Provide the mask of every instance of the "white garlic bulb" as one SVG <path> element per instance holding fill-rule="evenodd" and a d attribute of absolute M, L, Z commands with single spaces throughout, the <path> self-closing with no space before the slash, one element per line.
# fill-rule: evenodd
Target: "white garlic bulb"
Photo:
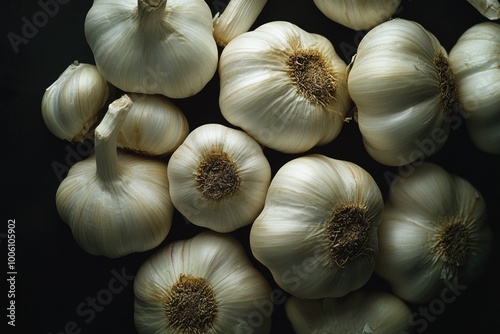
<path fill-rule="evenodd" d="M 269 333 L 273 308 L 270 285 L 259 271 L 253 267 L 240 243 L 228 234 L 221 234 L 211 231 L 205 231 L 189 239 L 174 241 L 154 254 L 142 264 L 135 278 L 134 287 L 135 300 L 134 309 L 135 326 L 140 334 L 197 333 L 251 333 L 260 334 Z"/>
<path fill-rule="evenodd" d="M 490 20 L 495 20 L 500 19 L 500 2 L 497 0 L 467 0 L 475 9 L 485 17 L 489 19 Z"/>
<path fill-rule="evenodd" d="M 373 273 L 378 246 L 377 239 L 377 228 L 381 218 L 383 207 L 383 198 L 377 185 L 369 173 L 354 163 L 334 159 L 321 155 L 310 155 L 293 159 L 282 166 L 271 181 L 264 208 L 251 227 L 250 236 L 250 246 L 255 258 L 269 269 L 278 285 L 286 291 L 300 298 L 312 299 L 342 296 L 363 286 Z"/>
<path fill-rule="evenodd" d="M 42 98 L 41 107 L 42 116 L 46 126 L 54 135 L 61 139 L 74 142 L 79 142 L 86 138 L 92 128 L 99 118 L 99 115 L 106 103 L 110 94 L 110 88 L 108 83 L 100 73 L 95 65 L 82 63 L 75 61 L 67 67 L 54 83 L 47 88 Z"/>
<path fill-rule="evenodd" d="M 216 41 L 220 46 L 224 46 L 235 37 L 249 30 L 254 23 L 260 13 L 267 2 L 267 0 L 230 0 L 226 7 L 222 13 L 217 13 L 213 20 L 214 28 L 214 37 Z"/>
<path fill-rule="evenodd" d="M 118 152 L 116 144 L 119 128 L 131 107 L 133 102 L 125 95 L 110 104 L 107 112 L 95 131 L 95 153 L 86 159 L 76 163 L 70 169 L 67 176 L 58 187 L 56 194 L 56 207 L 61 218 L 71 229 L 76 242 L 88 253 L 114 258 L 137 252 L 149 250 L 160 244 L 165 238 L 170 229 L 174 210 L 169 195 L 167 172 L 167 167 L 164 162 L 126 153 Z"/>
<path fill-rule="evenodd" d="M 469 284 L 480 275 L 487 261 L 491 247 L 492 233 L 488 225 L 484 199 L 478 191 L 465 179 L 451 175 L 441 167 L 432 163 L 427 162 L 415 169 L 413 174 L 406 178 L 396 178 L 391 185 L 389 196 L 378 231 L 379 241 L 379 255 L 377 259 L 375 272 L 390 283 L 395 294 L 405 300 L 415 303 L 424 303 L 434 298 L 451 286 Z"/>
<path fill-rule="evenodd" d="M 168 176 L 170 184 L 170 196 L 175 207 L 193 224 L 211 229 L 218 232 L 230 232 L 253 222 L 262 209 L 271 177 L 271 168 L 259 144 L 252 138 L 244 132 L 218 124 L 205 124 L 193 130 L 179 147 L 175 151 L 170 158 L 168 166 Z"/>
<path fill-rule="evenodd" d="M 471 27 L 462 34 L 451 50 L 449 56 L 450 64 L 456 78 L 459 99 L 471 139 L 477 147 L 486 152 L 493 154 L 500 154 L 500 24 L 492 22 L 482 22 Z"/>
<path fill-rule="evenodd" d="M 348 0 L 314 0 L 314 3 L 323 14 L 330 19 L 342 25 L 355 30 L 368 30 L 385 21 L 389 20 L 399 7 L 401 0 L 360 0 L 356 1 Z"/>
<path fill-rule="evenodd" d="M 398 297 L 386 292 L 357 290 L 339 298 L 329 298 L 312 300 L 300 299 L 294 296 L 290 297 L 285 304 L 286 314 L 291 323 L 296 334 L 325 333 L 343 333 L 382 334 L 405 333 L 410 330 L 410 320 L 411 313 L 409 307 Z"/>
<path fill-rule="evenodd" d="M 393 166 L 401 166 L 434 154 L 444 146 L 448 136 L 452 114 L 458 110 L 458 98 L 453 74 L 449 65 L 447 53 L 433 34 L 416 22 L 403 19 L 393 19 L 377 26 L 368 32 L 361 41 L 349 72 L 348 81 L 349 92 L 357 108 L 359 126 L 367 152 L 380 163 Z"/>
<path fill-rule="evenodd" d="M 254 30 L 242 34 L 230 41 L 222 51 L 219 64 L 220 88 L 219 106 L 223 116 L 230 123 L 243 129 L 263 145 L 287 153 L 301 153 L 315 146 L 331 142 L 340 132 L 351 103 L 347 89 L 347 67 L 343 60 L 337 55 L 331 42 L 323 36 L 306 32 L 292 23 L 280 21 L 265 23 Z"/>
<path fill-rule="evenodd" d="M 213 35 L 212 13 L 206 2 L 200 0 L 95 0 L 85 19 L 85 35 L 93 53 L 98 68 L 105 78 L 114 85 L 124 91 L 151 94 L 160 94 L 173 98 L 184 98 L 198 93 L 214 75 L 217 67 L 218 51 Z"/>
<path fill-rule="evenodd" d="M 182 143 L 189 133 L 189 125 L 186 117 L 182 111 L 169 99 L 163 95 L 135 94 L 133 93 L 129 95 L 133 103 L 132 107 L 120 128 L 118 136 L 118 147 L 124 148 L 140 154 L 155 156 L 163 156 L 171 153 Z"/>

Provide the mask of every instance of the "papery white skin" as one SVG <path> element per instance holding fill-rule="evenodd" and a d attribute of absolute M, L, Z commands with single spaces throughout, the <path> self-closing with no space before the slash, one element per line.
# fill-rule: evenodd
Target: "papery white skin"
<path fill-rule="evenodd" d="M 163 156 L 173 152 L 184 140 L 187 136 L 189 132 L 189 125 L 186 117 L 182 111 L 169 99 L 162 95 L 136 94 L 128 94 L 133 102 L 131 109 L 120 129 L 118 137 L 118 146 L 142 154 L 156 156 Z"/>
<path fill-rule="evenodd" d="M 337 55 L 331 42 L 323 36 L 306 32 L 290 22 L 275 21 L 264 24 L 254 30 L 239 35 L 226 45 L 221 54 L 219 65 L 220 87 L 219 103 L 222 114 L 230 123 L 243 129 L 263 145 L 285 153 L 301 153 L 317 145 L 321 145 L 331 142 L 340 132 L 346 115 L 351 106 L 346 80 L 347 76 L 347 67 L 343 60 Z M 296 50 L 316 49 L 331 64 L 337 83 L 334 101 L 324 107 L 311 101 L 299 93 L 288 72 L 287 60 Z"/>
<path fill-rule="evenodd" d="M 379 253 L 376 263 L 375 272 L 390 283 L 395 294 L 405 300 L 415 303 L 424 303 L 435 297 L 449 285 L 459 284 L 464 285 L 471 283 L 483 270 L 490 252 L 492 235 L 487 220 L 485 205 L 482 195 L 467 181 L 457 176 L 453 176 L 437 165 L 427 162 L 417 168 L 411 176 L 403 179 L 396 178 L 393 182 L 378 231 L 379 241 Z M 448 263 L 432 249 L 431 242 L 445 222 L 453 217 L 467 225 L 470 240 L 468 253 L 464 264 L 458 267 Z"/>
<path fill-rule="evenodd" d="M 217 46 L 213 37 L 212 14 L 207 2 L 200 0 L 95 0 L 85 19 L 85 33 L 87 41 L 93 52 L 97 67 L 106 79 L 121 90 L 128 92 L 160 94 L 173 98 L 186 98 L 199 92 L 215 74 L 218 58 Z M 147 1 L 159 9 L 153 10 L 147 9 Z"/>
<path fill-rule="evenodd" d="M 367 282 L 373 272 L 377 250 L 377 228 L 381 218 L 383 203 L 381 192 L 373 179 L 365 170 L 353 163 L 334 159 L 321 155 L 311 155 L 294 159 L 283 165 L 275 175 L 268 190 L 264 208 L 251 227 L 250 236 L 250 246 L 255 258 L 269 269 L 278 285 L 286 291 L 300 298 L 312 298 L 339 297 L 359 288 Z M 351 258 L 342 269 L 338 265 L 329 266 L 331 262 L 327 230 L 328 223 L 336 207 L 351 204 L 366 208 L 366 218 L 370 221 L 371 227 L 368 233 L 366 249 L 372 249 L 355 258 Z"/>
<path fill-rule="evenodd" d="M 205 279 L 213 288 L 218 310 L 215 322 L 212 328 L 205 333 L 242 333 L 251 330 L 252 333 L 269 333 L 273 308 L 270 285 L 259 271 L 253 267 L 240 243 L 231 236 L 210 231 L 206 231 L 186 240 L 174 241 L 156 252 L 142 264 L 135 278 L 134 287 L 135 300 L 134 307 L 134 318 L 136 327 L 139 333 L 153 333 L 158 334 L 179 333 L 170 328 L 165 313 L 163 301 L 172 286 L 182 274 Z M 261 321 L 260 326 L 250 319 L 249 314 L 258 313 Z"/>
<path fill-rule="evenodd" d="M 224 46 L 237 36 L 249 30 L 261 12 L 268 0 L 230 0 L 226 7 L 222 13 L 217 13 L 213 20 L 214 28 L 214 37 L 218 45 Z"/>
<path fill-rule="evenodd" d="M 76 163 L 71 167 L 66 178 L 60 184 L 56 193 L 56 207 L 61 218 L 70 228 L 77 243 L 87 252 L 94 255 L 103 255 L 110 258 L 117 258 L 131 253 L 146 251 L 158 246 L 165 238 L 170 230 L 174 209 L 169 196 L 167 169 L 165 162 L 116 151 L 116 138 L 119 127 L 131 106 L 131 101 L 126 95 L 111 104 L 104 118 L 95 131 L 95 153 L 86 159 Z"/>
<path fill-rule="evenodd" d="M 500 2 L 497 0 L 466 0 L 475 8 L 479 11 L 482 15 L 490 20 L 495 20 L 500 19 Z"/>
<path fill-rule="evenodd" d="M 413 21 L 402 19 L 396 19 L 382 23 L 369 31 L 360 42 L 356 55 L 348 76 L 349 91 L 358 111 L 357 117 L 366 150 L 374 159 L 383 164 L 393 166 L 401 166 L 412 162 L 417 159 L 434 154 L 444 146 L 449 132 L 450 125 L 445 114 L 446 110 L 440 96 L 440 85 L 434 65 L 434 57 L 438 52 L 447 58 L 447 53 L 436 38 L 419 24 Z M 420 143 L 432 141 L 431 149 L 423 150 Z"/>
<path fill-rule="evenodd" d="M 338 23 L 355 30 L 368 30 L 385 21 L 391 18 L 398 8 L 402 0 L 361 0 L 356 1 L 348 0 L 314 0 L 315 4 L 322 13 L 330 19 Z"/>
<path fill-rule="evenodd" d="M 482 22 L 473 26 L 463 33 L 451 50 L 449 56 L 450 64 L 455 74 L 460 103 L 462 108 L 470 136 L 476 146 L 487 153 L 500 154 L 500 24 L 492 22 Z"/>
<path fill-rule="evenodd" d="M 170 184 L 170 195 L 174 205 L 191 223 L 211 229 L 218 232 L 230 232 L 253 222 L 262 209 L 267 191 L 271 178 L 271 170 L 270 165 L 262 150 L 261 146 L 251 137 L 244 132 L 218 124 L 205 124 L 193 130 L 179 147 L 175 151 L 170 158 L 168 168 L 168 176 Z M 227 153 L 230 159 L 237 165 L 240 182 L 238 190 L 230 197 L 222 198 L 217 200 L 209 199 L 202 194 L 194 175 L 203 157 L 214 149 Z"/>
<path fill-rule="evenodd" d="M 41 107 L 42 116 L 45 124 L 50 131 L 56 136 L 61 139 L 74 142 L 82 141 L 87 135 L 98 119 L 99 115 L 106 103 L 110 93 L 110 87 L 95 65 L 82 63 L 75 61 L 67 67 L 54 83 L 47 88 L 42 98 Z"/>
<path fill-rule="evenodd" d="M 292 296 L 287 300 L 285 306 L 286 314 L 296 334 L 325 333 L 361 333 L 365 334 L 372 333 L 382 334 L 405 333 L 410 330 L 410 320 L 411 313 L 409 307 L 399 298 L 389 293 L 383 292 L 373 292 L 358 290 L 340 298 L 330 298 L 310 300 L 302 299 Z"/>

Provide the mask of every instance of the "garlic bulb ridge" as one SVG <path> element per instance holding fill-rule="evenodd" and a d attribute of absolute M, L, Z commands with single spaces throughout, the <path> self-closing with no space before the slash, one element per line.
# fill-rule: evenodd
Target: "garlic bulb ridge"
<path fill-rule="evenodd" d="M 321 35 L 309 33 L 289 22 L 276 21 L 264 24 L 254 30 L 241 34 L 230 41 L 222 51 L 219 64 L 220 88 L 219 105 L 223 116 L 230 123 L 243 129 L 263 145 L 285 153 L 301 153 L 313 147 L 331 142 L 340 132 L 346 115 L 351 106 L 351 102 L 347 89 L 347 66 L 336 53 L 330 41 Z"/>
<path fill-rule="evenodd" d="M 94 55 L 97 67 L 106 79 L 121 90 L 128 92 L 155 94 L 160 94 L 173 98 L 184 98 L 198 93 L 215 74 L 218 60 L 218 51 L 213 35 L 212 13 L 206 2 L 201 0 L 94 0 L 85 20 L 85 35 Z"/>
<path fill-rule="evenodd" d="M 500 19 L 500 2 L 497 0 L 467 0 L 479 13 L 490 20 L 495 20 Z"/>

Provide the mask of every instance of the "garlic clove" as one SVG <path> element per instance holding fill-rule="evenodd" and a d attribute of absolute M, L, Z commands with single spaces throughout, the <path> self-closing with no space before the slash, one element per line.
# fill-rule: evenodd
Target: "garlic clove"
<path fill-rule="evenodd" d="M 341 0 L 314 0 L 315 4 L 322 13 L 330 19 L 349 28 L 356 30 L 368 30 L 385 21 L 389 20 L 396 11 L 401 3 L 401 0 L 363 0 L 359 1 Z"/>
<path fill-rule="evenodd" d="M 500 24 L 492 22 L 482 22 L 471 27 L 464 32 L 450 51 L 450 63 L 456 78 L 459 100 L 470 137 L 475 145 L 485 152 L 492 154 L 500 154 L 500 32 Z"/>
<path fill-rule="evenodd" d="M 330 41 L 322 36 L 306 32 L 292 23 L 280 21 L 273 21 L 262 25 L 254 30 L 237 36 L 222 51 L 219 64 L 220 88 L 219 105 L 223 117 L 233 125 L 243 129 L 264 146 L 286 153 L 302 153 L 315 146 L 328 143 L 338 136 L 351 103 L 347 88 L 347 65 L 336 53 Z"/>
<path fill-rule="evenodd" d="M 139 333 L 255 333 L 269 333 L 273 308 L 270 285 L 259 271 L 253 267 L 240 243 L 228 234 L 221 234 L 211 231 L 205 231 L 189 239 L 174 241 L 156 252 L 142 264 L 135 278 L 134 287 L 135 300 L 134 307 L 134 317 L 136 328 Z M 256 319 L 250 317 L 256 313 Z"/>
<path fill-rule="evenodd" d="M 269 163 L 258 143 L 244 132 L 218 124 L 205 124 L 193 130 L 175 151 L 170 158 L 168 168 L 168 175 L 170 186 L 170 196 L 175 207 L 193 224 L 209 228 L 218 232 L 230 232 L 253 222 L 263 207 L 266 194 L 271 178 L 271 171 Z"/>
<path fill-rule="evenodd" d="M 498 0 L 467 0 L 479 13 L 490 20 L 496 20 L 500 19 L 500 4 Z"/>
<path fill-rule="evenodd" d="M 321 155 L 311 155 L 293 159 L 282 166 L 272 180 L 268 190 L 264 208 L 252 225 L 250 233 L 250 247 L 255 258 L 270 270 L 277 284 L 285 291 L 300 298 L 312 299 L 342 296 L 363 286 L 371 276 L 375 265 L 375 257 L 378 251 L 377 228 L 381 218 L 383 203 L 381 192 L 373 179 L 365 170 L 353 163 L 334 159 Z"/>
<path fill-rule="evenodd" d="M 118 136 L 118 146 L 140 154 L 155 156 L 164 156 L 171 153 L 182 143 L 189 133 L 189 125 L 186 117 L 182 111 L 169 99 L 162 95 L 139 94 L 133 93 L 128 95 L 133 102 L 133 105 L 120 129 Z"/>
<path fill-rule="evenodd" d="M 260 13 L 267 2 L 267 0 L 230 0 L 226 7 L 222 13 L 217 13 L 213 20 L 214 28 L 214 37 L 218 45 L 224 47 L 233 39 L 237 36 L 249 30 L 254 23 Z"/>
<path fill-rule="evenodd" d="M 186 98 L 199 92 L 213 77 L 217 68 L 218 56 L 217 46 L 213 36 L 212 14 L 207 2 L 200 0 L 95 0 L 86 17 L 85 24 L 85 33 L 87 41 L 94 55 L 97 67 L 106 79 L 121 90 L 129 92 L 152 94 L 161 94 L 171 98 Z"/>
<path fill-rule="evenodd" d="M 167 173 L 167 167 L 164 162 L 117 151 L 116 144 L 118 131 L 132 105 L 130 98 L 126 94 L 110 104 L 105 116 L 95 131 L 95 153 L 86 159 L 76 163 L 70 169 L 67 176 L 58 187 L 56 194 L 56 207 L 61 218 L 70 228 L 77 243 L 87 252 L 94 255 L 103 255 L 110 258 L 116 258 L 135 252 L 140 252 L 152 249 L 161 243 L 169 232 L 174 209 L 170 200 Z"/>
<path fill-rule="evenodd" d="M 110 94 L 110 86 L 100 73 L 95 65 L 82 63 L 75 61 L 67 67 L 55 82 L 50 85 L 43 94 L 41 105 L 41 109 L 43 120 L 50 132 L 59 138 L 73 142 L 80 142 L 87 138 L 92 128 L 97 121 Z"/>

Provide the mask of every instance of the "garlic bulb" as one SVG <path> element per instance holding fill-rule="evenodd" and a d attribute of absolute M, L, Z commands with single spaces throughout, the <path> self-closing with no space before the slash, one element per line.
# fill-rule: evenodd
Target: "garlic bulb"
<path fill-rule="evenodd" d="M 235 37 L 249 30 L 254 23 L 260 13 L 267 2 L 267 0 L 230 0 L 226 7 L 222 13 L 217 13 L 213 20 L 214 28 L 214 37 L 218 45 L 224 46 Z"/>
<path fill-rule="evenodd" d="M 403 19 L 396 19 L 382 23 L 369 31 L 361 41 L 349 72 L 348 81 L 349 92 L 357 108 L 359 126 L 367 152 L 380 163 L 393 166 L 401 166 L 434 154 L 442 148 L 448 136 L 452 114 L 458 110 L 457 92 L 453 74 L 450 68 L 446 51 L 435 37 L 417 22 Z"/>
<path fill-rule="evenodd" d="M 273 308 L 270 286 L 261 273 L 253 267 L 241 245 L 237 240 L 226 234 L 219 234 L 212 231 L 205 231 L 189 239 L 174 241 L 154 254 L 142 264 L 135 278 L 134 287 L 135 300 L 134 309 L 134 317 L 136 328 L 140 334 L 153 333 L 157 334 L 178 333 L 269 333 Z"/>
<path fill-rule="evenodd" d="M 86 159 L 74 164 L 70 169 L 67 176 L 58 187 L 56 194 L 56 206 L 59 214 L 63 221 L 68 224 L 77 243 L 88 253 L 114 258 L 137 252 L 149 250 L 160 244 L 165 238 L 170 229 L 174 210 L 169 195 L 166 163 L 159 161 L 117 151 L 116 144 L 119 128 L 131 107 L 133 102 L 125 95 L 109 104 L 109 109 L 95 131 L 95 153 Z"/>
<path fill-rule="evenodd" d="M 74 142 L 83 141 L 90 130 L 98 120 L 99 114 L 107 101 L 110 93 L 110 88 L 108 83 L 100 73 L 95 65 L 80 63 L 74 60 L 63 72 L 54 83 L 47 88 L 42 98 L 41 107 L 42 116 L 46 126 L 54 135 L 61 139 Z"/>
<path fill-rule="evenodd" d="M 136 94 L 128 94 L 133 102 L 132 107 L 124 121 L 120 129 L 118 136 L 118 146 L 142 154 L 157 156 L 163 156 L 173 152 L 183 141 L 187 136 L 189 132 L 189 125 L 186 117 L 182 111 L 169 99 L 162 95 Z"/>
<path fill-rule="evenodd" d="M 266 194 L 271 178 L 271 168 L 259 144 L 252 138 L 242 131 L 234 129 L 218 124 L 205 124 L 193 130 L 170 158 L 168 166 L 168 176 L 170 184 L 170 195 L 174 205 L 191 223 L 211 229 L 218 232 L 230 232 L 253 222 L 263 207 Z"/>
<path fill-rule="evenodd" d="M 264 24 L 254 30 L 242 34 L 231 40 L 222 51 L 219 64 L 220 88 L 219 104 L 223 116 L 230 123 L 243 129 L 263 145 L 287 153 L 301 153 L 315 146 L 331 142 L 339 133 L 351 104 L 346 84 L 347 66 L 336 53 L 330 41 L 322 36 L 306 32 L 290 22 L 275 21 Z"/>
<path fill-rule="evenodd" d="M 488 225 L 484 200 L 480 193 L 465 179 L 452 175 L 437 165 L 427 162 L 417 168 L 413 174 L 403 179 L 396 178 L 391 185 L 389 196 L 378 231 L 379 241 L 379 254 L 376 264 L 376 273 L 390 283 L 395 294 L 405 300 L 416 303 L 424 303 L 435 297 L 442 296 L 450 286 L 460 286 L 471 283 L 482 271 L 487 261 L 491 247 L 492 233 Z"/>
<path fill-rule="evenodd" d="M 160 94 L 173 98 L 184 98 L 198 93 L 214 75 L 217 67 L 218 51 L 213 35 L 212 13 L 206 2 L 201 0 L 95 0 L 85 19 L 85 35 L 94 55 L 97 67 L 107 80 L 123 91 L 152 94 Z"/>
<path fill-rule="evenodd" d="M 474 8 L 485 17 L 491 20 L 495 20 L 500 19 L 500 4 L 498 0 L 467 0 Z"/>
<path fill-rule="evenodd" d="M 461 105 L 471 139 L 477 147 L 486 152 L 494 154 L 500 154 L 500 24 L 491 22 L 482 22 L 473 26 L 463 33 L 451 50 L 449 56 L 450 64 L 456 78 L 458 92 Z"/>
<path fill-rule="evenodd" d="M 348 0 L 314 0 L 314 3 L 323 14 L 330 19 L 342 25 L 355 30 L 368 30 L 385 21 L 389 20 L 396 11 L 401 3 L 401 0 L 361 0 L 356 1 Z"/>
<path fill-rule="evenodd" d="M 380 190 L 371 176 L 363 169 L 354 163 L 334 159 L 321 155 L 310 155 L 297 158 L 286 163 L 280 168 L 272 180 L 267 195 L 264 208 L 251 227 L 250 236 L 250 246 L 255 258 L 269 269 L 278 285 L 286 291 L 300 298 L 312 299 L 342 296 L 363 286 L 373 273 L 377 251 L 377 228 L 380 221 L 383 207 L 383 200 Z"/>
<path fill-rule="evenodd" d="M 358 290 L 340 298 L 331 298 L 311 300 L 301 299 L 293 296 L 288 299 L 285 305 L 286 314 L 291 323 L 296 334 L 325 333 L 343 333 L 382 334 L 405 333 L 410 330 L 410 320 L 411 313 L 409 307 L 400 299 L 390 293 L 374 291 L 364 291 Z"/>

